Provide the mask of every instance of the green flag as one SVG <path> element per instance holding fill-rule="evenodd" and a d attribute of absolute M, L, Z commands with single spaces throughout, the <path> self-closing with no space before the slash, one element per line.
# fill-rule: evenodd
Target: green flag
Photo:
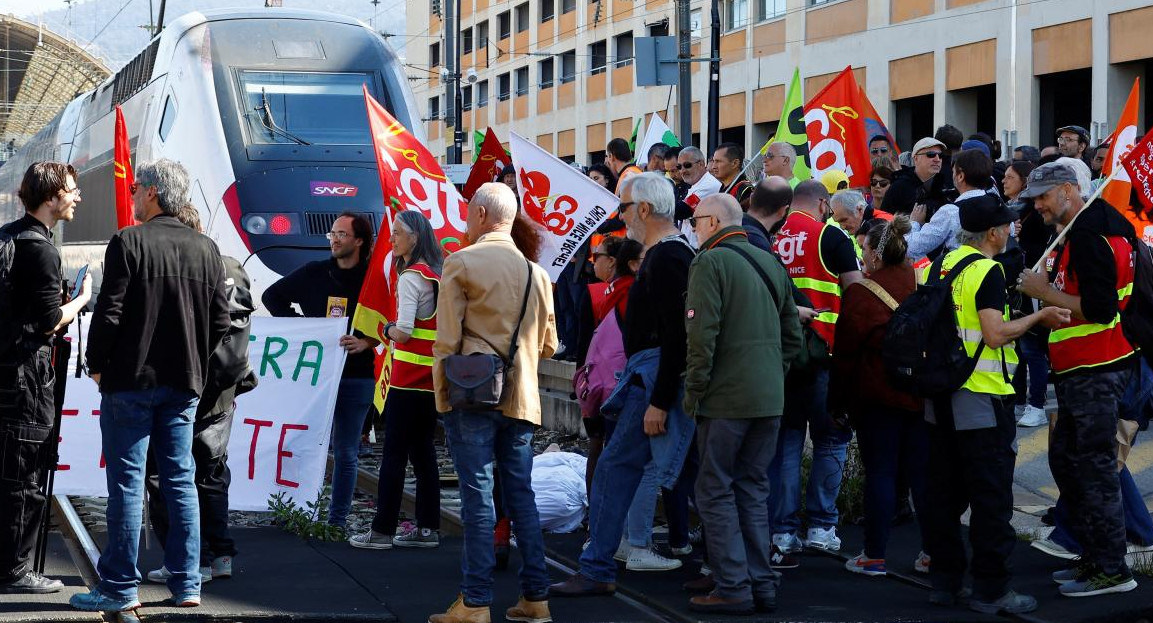
<path fill-rule="evenodd" d="M 636 122 L 633 129 L 632 134 L 629 140 L 629 147 L 630 151 L 634 151 L 636 146 L 636 142 L 638 137 L 639 130 L 644 118 L 642 115 Z"/>
<path fill-rule="evenodd" d="M 486 133 L 474 130 L 473 133 L 473 140 L 474 144 L 473 151 L 473 162 L 475 162 L 480 152 L 481 146 L 485 138 L 485 134 Z"/>
<path fill-rule="evenodd" d="M 767 152 L 768 148 L 771 143 L 780 141 L 789 143 L 793 146 L 798 156 L 794 165 L 794 176 L 799 180 L 807 180 L 811 178 L 811 171 L 807 161 L 808 143 L 804 119 L 804 103 L 800 77 L 798 67 L 794 72 L 785 100 L 776 133 L 764 145 L 759 152 L 763 157 Z"/>

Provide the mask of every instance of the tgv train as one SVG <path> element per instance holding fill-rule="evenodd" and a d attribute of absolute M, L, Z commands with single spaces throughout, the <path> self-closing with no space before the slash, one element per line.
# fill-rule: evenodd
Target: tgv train
<path fill-rule="evenodd" d="M 362 92 L 362 84 L 402 123 L 422 139 L 420 117 L 400 61 L 379 35 L 356 19 L 317 12 L 279 9 L 229 10 L 186 14 L 169 25 L 133 60 L 97 88 L 78 97 L 0 169 L 0 224 L 18 218 L 24 210 L 16 195 L 25 169 L 36 160 L 60 160 L 75 165 L 83 195 L 72 222 L 61 224 L 55 238 L 61 247 L 66 278 L 87 262 L 98 277 L 106 243 L 116 229 L 113 172 L 115 105 L 123 107 L 135 164 L 164 157 L 183 163 L 191 177 L 191 201 L 199 209 L 206 232 L 224 253 L 245 262 L 258 297 L 268 285 L 305 262 L 329 256 L 326 234 L 339 213 L 346 210 L 371 215 L 374 225 L 381 222 L 383 203 Z"/>

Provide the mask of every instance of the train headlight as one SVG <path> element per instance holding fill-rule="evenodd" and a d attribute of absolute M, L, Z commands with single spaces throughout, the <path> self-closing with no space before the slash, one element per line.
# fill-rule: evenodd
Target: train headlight
<path fill-rule="evenodd" d="M 254 235 L 271 235 L 282 236 L 298 234 L 300 230 L 298 214 L 292 213 L 257 213 L 248 215 L 242 220 L 244 229 L 248 233 Z"/>

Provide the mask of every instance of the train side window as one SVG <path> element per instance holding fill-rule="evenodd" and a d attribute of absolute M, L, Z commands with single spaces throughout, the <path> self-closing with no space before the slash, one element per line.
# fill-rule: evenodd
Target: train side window
<path fill-rule="evenodd" d="M 166 97 L 163 111 L 158 133 L 161 140 L 165 141 L 170 132 L 176 116 L 176 103 L 173 97 L 170 95 Z"/>

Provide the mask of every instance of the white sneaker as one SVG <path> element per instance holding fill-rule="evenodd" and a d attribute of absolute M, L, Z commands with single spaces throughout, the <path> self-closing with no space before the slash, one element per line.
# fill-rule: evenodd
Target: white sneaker
<path fill-rule="evenodd" d="M 1073 560 L 1078 558 L 1078 555 L 1070 551 L 1048 538 L 1035 540 L 1030 543 L 1031 547 L 1052 556 L 1067 560 Z"/>
<path fill-rule="evenodd" d="M 628 556 L 625 569 L 633 571 L 666 571 L 676 569 L 682 566 L 682 561 L 677 559 L 664 557 L 656 553 L 650 548 L 633 548 Z"/>
<path fill-rule="evenodd" d="M 1049 421 L 1046 410 L 1029 405 L 1027 405 L 1022 416 L 1017 422 L 1017 426 L 1024 427 L 1036 427 L 1048 424 Z"/>
<path fill-rule="evenodd" d="M 795 533 L 779 533 L 772 536 L 772 541 L 782 553 L 787 554 L 796 553 L 802 551 L 804 547 L 804 544 Z"/>
<path fill-rule="evenodd" d="M 836 534 L 834 526 L 829 528 L 809 528 L 805 545 L 808 547 L 821 550 L 834 552 L 839 550 L 841 546 L 841 540 Z"/>
<path fill-rule="evenodd" d="M 1020 420 L 1024 414 L 1026 406 L 1025 404 L 1019 404 L 1014 407 L 1015 420 Z"/>
<path fill-rule="evenodd" d="M 147 574 L 148 581 L 160 584 L 165 584 L 169 578 L 173 575 L 164 565 L 161 568 L 150 571 Z M 211 581 L 213 577 L 211 566 L 200 567 L 201 579 L 201 584 Z"/>
<path fill-rule="evenodd" d="M 622 538 L 614 555 L 614 560 L 621 562 L 627 562 L 633 549 L 626 539 Z"/>

